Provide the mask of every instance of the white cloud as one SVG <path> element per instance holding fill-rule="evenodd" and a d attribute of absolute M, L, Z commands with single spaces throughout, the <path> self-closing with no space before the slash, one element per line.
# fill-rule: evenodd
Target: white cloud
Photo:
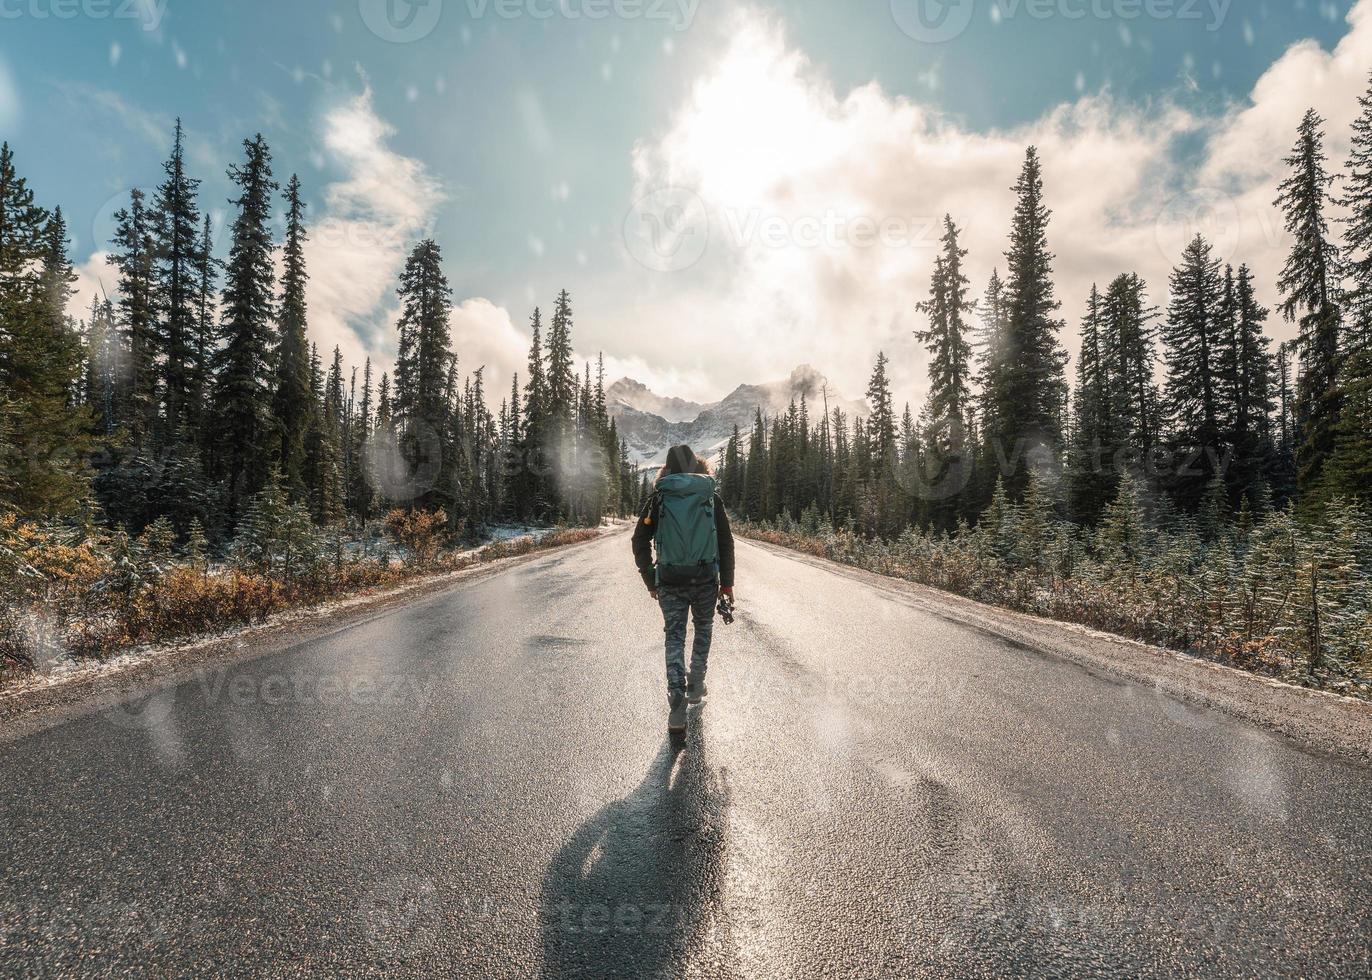
<path fill-rule="evenodd" d="M 11 131 L 18 125 L 21 113 L 21 102 L 18 90 L 7 64 L 4 59 L 0 57 L 0 130 Z"/>
<path fill-rule="evenodd" d="M 325 114 L 320 136 L 327 159 L 341 168 L 345 176 L 325 188 L 322 212 L 309 218 L 311 239 L 306 248 L 310 337 L 324 352 L 339 346 L 347 363 L 358 365 L 370 354 L 380 370 L 386 366 L 394 350 L 395 286 L 411 246 L 430 232 L 436 209 L 445 198 L 438 180 L 418 161 L 396 153 L 388 144 L 392 129 L 375 113 L 370 89 Z"/>
<path fill-rule="evenodd" d="M 508 311 L 483 298 L 471 298 L 457 305 L 450 319 L 450 329 L 453 348 L 458 355 L 460 372 L 465 376 L 483 367 L 488 402 L 494 410 L 502 399 L 507 399 L 513 374 L 518 371 L 523 385 L 529 342 L 529 335 L 515 326 Z"/>
<path fill-rule="evenodd" d="M 1279 212 L 1273 207 L 1278 185 L 1285 175 L 1285 161 L 1296 143 L 1296 129 L 1307 109 L 1314 108 L 1326 119 L 1326 146 L 1332 171 L 1341 172 L 1349 154 L 1351 126 L 1358 112 L 1358 98 L 1366 92 L 1372 64 L 1372 0 L 1361 0 L 1348 13 L 1350 29 L 1332 51 L 1325 51 L 1311 40 L 1292 45 L 1263 75 L 1255 85 L 1250 102 L 1216 124 L 1198 180 L 1205 185 L 1226 190 L 1232 201 L 1227 207 L 1236 218 L 1239 257 L 1253 265 L 1268 302 L 1275 302 L 1275 284 L 1286 257 L 1288 241 Z M 1283 336 L 1290 331 L 1282 324 Z"/>
<path fill-rule="evenodd" d="M 92 301 L 108 294 L 112 300 L 116 295 L 117 271 L 110 261 L 108 253 L 101 250 L 92 253 L 86 260 L 75 265 L 76 281 L 73 285 L 73 291 L 67 305 L 67 313 L 77 321 L 88 320 Z"/>
<path fill-rule="evenodd" d="M 923 397 L 927 359 L 911 334 L 921 324 L 913 307 L 927 292 L 942 215 L 948 211 L 963 230 L 974 294 L 979 295 L 994 265 L 1003 269 L 1016 180 L 1026 145 L 1037 144 L 1043 157 L 1046 201 L 1054 212 L 1049 235 L 1069 349 L 1091 284 L 1134 270 L 1148 280 L 1154 302 L 1166 303 L 1167 275 L 1189 236 L 1203 229 L 1218 241 L 1227 259 L 1254 264 L 1270 303 L 1284 243 L 1272 204 L 1278 171 L 1307 103 L 1322 109 L 1343 138 L 1372 63 L 1372 0 L 1362 0 L 1349 17 L 1353 30 L 1333 54 L 1308 43 L 1297 44 L 1258 82 L 1249 105 L 1202 117 L 1164 99 L 1145 108 L 1123 104 L 1107 90 L 1059 105 L 1029 126 L 979 133 L 871 83 L 843 94 L 788 42 L 777 23 L 754 11 L 740 12 L 721 58 L 696 83 L 662 135 L 635 148 L 636 200 L 662 187 L 689 187 L 700 196 L 710 217 L 710 244 L 701 262 L 687 272 L 650 273 L 632 264 L 636 296 L 613 318 L 623 354 L 681 378 L 709 377 L 715 390 L 671 393 L 708 396 L 736 381 L 769 378 L 805 360 L 821 367 L 849 394 L 862 391 L 878 347 L 890 354 L 901 400 Z M 1199 165 L 1179 163 L 1178 145 L 1185 136 L 1199 136 L 1207 148 Z M 872 226 L 893 228 L 895 244 L 868 246 L 858 232 Z"/>
<path fill-rule="evenodd" d="M 911 333 L 919 324 L 913 308 L 926 292 L 945 211 L 964 229 L 974 287 L 978 292 L 1003 253 L 1013 202 L 1012 187 L 1028 143 L 1037 143 L 1044 157 L 1049 201 L 1056 211 L 1051 244 L 1058 253 L 1058 282 L 1069 316 L 1093 278 L 1132 268 L 1135 256 L 1152 244 L 1151 198 L 1142 191 L 1166 166 L 1165 150 L 1172 137 L 1195 124 L 1176 109 L 1148 119 L 1103 94 L 1061 106 L 1034 125 L 1010 132 L 971 133 L 912 101 L 891 96 L 872 83 L 841 96 L 784 38 L 775 23 L 745 12 L 735 26 L 735 40 L 712 71 L 698 81 L 664 137 L 636 150 L 637 196 L 666 185 L 695 188 L 711 217 L 710 246 L 702 263 L 692 271 L 655 277 L 664 294 L 651 297 L 632 315 L 690 331 L 689 350 L 728 351 L 728 375 L 757 381 L 784 374 L 800 361 L 819 365 L 848 395 L 862 390 L 878 347 L 892 355 L 903 398 L 921 395 L 926 362 Z M 651 361 L 664 333 L 658 330 L 635 354 Z M 1103 227 L 1110 221 L 1127 224 L 1129 234 Z"/>
<path fill-rule="evenodd" d="M 370 355 L 377 375 L 390 366 L 395 344 L 396 301 L 394 289 L 410 247 L 431 232 L 434 215 L 445 196 L 437 179 L 418 161 L 395 153 L 387 143 L 393 131 L 373 110 L 370 89 L 325 113 L 320 129 L 321 165 L 333 164 L 342 175 L 324 188 L 322 207 L 305 215 L 310 236 L 305 253 L 308 275 L 309 339 L 317 344 L 326 362 L 334 346 L 339 347 L 347 364 L 359 368 Z M 159 143 L 169 138 L 171 122 L 130 105 L 113 93 L 85 88 L 68 93 L 115 113 L 130 128 Z M 70 305 L 72 315 L 83 319 L 101 286 L 113 297 L 117 292 L 117 276 L 104 251 L 95 251 L 77 270 L 76 294 Z M 216 228 L 223 228 L 224 216 L 216 214 Z"/>

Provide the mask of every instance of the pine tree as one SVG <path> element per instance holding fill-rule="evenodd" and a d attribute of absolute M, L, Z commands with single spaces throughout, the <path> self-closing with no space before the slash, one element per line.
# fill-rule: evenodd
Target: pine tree
<path fill-rule="evenodd" d="M 361 399 L 356 415 L 352 420 L 351 451 L 354 463 L 348 488 L 348 506 L 364 526 L 375 514 L 377 492 L 370 451 L 372 430 L 375 423 L 373 399 L 372 366 L 369 356 L 365 362 Z"/>
<path fill-rule="evenodd" d="M 197 367 L 197 276 L 201 215 L 196 201 L 200 182 L 185 173 L 183 128 L 177 119 L 171 156 L 164 165 L 165 178 L 155 197 L 153 207 L 156 247 L 155 279 L 161 396 L 164 414 L 164 445 L 180 440 L 187 412 L 193 410 Z"/>
<path fill-rule="evenodd" d="M 313 451 L 315 480 L 312 489 L 311 508 L 315 522 L 324 526 L 336 525 L 345 517 L 345 480 L 342 466 L 343 446 L 344 403 L 342 392 L 342 358 L 339 348 L 335 347 L 331 364 L 325 381 L 322 400 L 311 413 L 311 428 L 307 437 Z"/>
<path fill-rule="evenodd" d="M 212 218 L 207 212 L 203 219 L 203 228 L 196 254 L 196 319 L 194 372 L 191 378 L 192 395 L 188 407 L 188 420 L 199 430 L 199 443 L 202 453 L 207 455 L 214 441 L 212 427 L 207 424 L 205 407 L 213 391 L 212 358 L 217 336 L 216 319 L 217 315 L 216 294 L 217 277 L 220 264 L 213 253 Z"/>
<path fill-rule="evenodd" d="M 765 421 L 760 408 L 758 407 L 749 443 L 744 481 L 743 508 L 744 515 L 751 521 L 760 521 L 767 519 L 766 506 L 766 478 L 768 465 Z"/>
<path fill-rule="evenodd" d="M 1156 359 L 1157 309 L 1149 305 L 1146 284 L 1137 274 L 1122 274 L 1112 282 L 1103 301 L 1101 338 L 1103 369 L 1109 380 L 1110 414 L 1115 453 L 1121 458 L 1141 465 L 1161 439 L 1162 421 L 1161 397 L 1154 379 Z"/>
<path fill-rule="evenodd" d="M 1116 499 L 1108 505 L 1096 537 L 1096 546 L 1106 567 L 1114 573 L 1132 579 L 1141 571 L 1147 554 L 1149 534 L 1142 488 L 1130 472 L 1121 473 Z"/>
<path fill-rule="evenodd" d="M 1340 259 L 1337 246 L 1329 239 L 1325 209 L 1331 202 L 1330 189 L 1337 176 L 1328 172 L 1323 143 L 1323 119 L 1312 109 L 1305 114 L 1294 151 L 1285 161 L 1292 172 L 1282 184 L 1276 204 L 1284 213 L 1286 229 L 1294 240 L 1278 286 L 1283 297 L 1282 312 L 1288 322 L 1298 323 L 1301 363 L 1295 410 L 1299 439 L 1297 451 L 1298 487 L 1305 501 L 1318 504 L 1324 468 L 1333 451 L 1342 398 L 1338 384 L 1342 318 L 1337 294 Z"/>
<path fill-rule="evenodd" d="M 92 299 L 87 326 L 86 343 L 87 355 L 84 399 L 92 414 L 94 432 L 106 440 L 114 438 L 119 422 L 118 400 L 125 361 L 125 357 L 115 318 L 113 305 L 109 299 Z"/>
<path fill-rule="evenodd" d="M 999 370 L 992 384 L 997 400 L 987 435 L 1002 454 L 1007 489 L 1016 500 L 1027 485 L 1029 456 L 1044 452 L 1056 455 L 1062 442 L 1066 387 L 1064 372 L 1066 357 L 1057 339 L 1062 323 L 1055 317 L 1060 305 L 1054 294 L 1052 275 L 1053 256 L 1048 247 L 1047 230 L 1052 212 L 1044 205 L 1041 166 L 1036 148 L 1030 146 L 1015 192 L 1018 198 L 1012 227 L 1005 295 L 1006 325 L 1003 344 L 998 352 Z"/>
<path fill-rule="evenodd" d="M 877 465 L 889 468 L 894 464 L 896 457 L 896 427 L 890 383 L 887 373 L 888 358 L 880 351 L 867 390 L 867 398 L 871 413 L 869 420 L 870 429 L 874 442 L 873 451 Z"/>
<path fill-rule="evenodd" d="M 546 478 L 547 465 L 543 453 L 547 429 L 548 398 L 542 344 L 542 327 L 541 310 L 535 307 L 530 323 L 532 337 L 528 359 L 528 381 L 524 396 L 522 438 L 519 454 L 519 471 L 515 480 L 515 495 L 518 500 L 517 513 L 522 518 L 544 518 L 551 509 Z"/>
<path fill-rule="evenodd" d="M 1081 330 L 1081 351 L 1077 364 L 1077 384 L 1073 400 L 1074 414 L 1069 468 L 1071 512 L 1078 522 L 1093 527 L 1116 490 L 1117 476 L 1113 467 L 1116 439 L 1111 417 L 1111 381 L 1102 348 L 1103 319 L 1102 298 L 1097 287 L 1093 284 Z"/>
<path fill-rule="evenodd" d="M 270 228 L 272 192 L 278 188 L 271 175 L 271 154 L 260 133 L 254 140 L 244 140 L 245 164 L 232 166 L 227 174 L 238 190 L 229 259 L 226 264 L 221 329 L 222 346 L 215 354 L 218 437 L 218 471 L 226 485 L 227 518 L 234 522 L 250 496 L 263 486 L 271 456 L 270 385 L 274 339 L 274 286 L 273 245 Z"/>
<path fill-rule="evenodd" d="M 1344 238 L 1348 274 L 1351 280 L 1349 299 L 1354 319 L 1353 329 L 1363 344 L 1372 336 L 1372 75 L 1369 75 L 1369 91 L 1358 99 L 1361 111 L 1353 126 L 1350 157 L 1345 167 L 1346 179 L 1341 203 L 1346 213 L 1343 221 L 1346 227 Z"/>
<path fill-rule="evenodd" d="M 418 243 L 407 260 L 398 291 L 402 306 L 399 324 L 400 341 L 391 407 L 399 439 L 401 455 L 409 470 L 410 500 L 426 508 L 434 502 L 438 485 L 451 481 L 452 469 L 446 469 L 442 453 L 443 434 L 448 428 L 449 408 L 456 393 L 450 391 L 449 376 L 454 363 L 450 340 L 451 290 L 442 268 L 441 249 L 432 239 Z"/>
<path fill-rule="evenodd" d="M 1275 449 L 1271 420 L 1274 405 L 1273 384 L 1275 367 L 1264 325 L 1270 312 L 1258 303 L 1251 271 L 1246 264 L 1238 269 L 1235 285 L 1234 335 L 1230 343 L 1233 354 L 1234 371 L 1230 441 L 1235 455 L 1227 473 L 1231 500 L 1237 499 L 1255 503 L 1272 477 Z"/>
<path fill-rule="evenodd" d="M 1218 260 L 1213 258 L 1211 245 L 1199 234 L 1187 247 L 1171 278 L 1172 298 L 1163 334 L 1166 347 L 1168 411 L 1179 456 L 1190 463 L 1171 478 L 1171 490 L 1187 510 L 1195 510 L 1206 486 L 1216 474 L 1216 461 L 1222 458 L 1223 402 L 1219 386 L 1223 347 L 1227 338 L 1222 322 L 1223 289 Z"/>
<path fill-rule="evenodd" d="M 1350 321 L 1340 379 L 1341 413 L 1335 432 L 1335 444 L 1326 483 L 1332 493 L 1372 498 L 1372 429 L 1372 87 L 1360 100 L 1361 112 L 1354 124 L 1351 155 L 1346 167 L 1347 179 L 1342 203 L 1346 211 L 1345 251 L 1351 288 L 1348 300 Z"/>
<path fill-rule="evenodd" d="M 1015 560 L 1020 567 L 1040 571 L 1045 567 L 1049 545 L 1053 530 L 1054 516 L 1048 488 L 1036 470 L 1030 470 L 1023 503 L 1019 509 L 1015 539 Z"/>
<path fill-rule="evenodd" d="M 927 467 L 931 476 L 930 488 L 939 492 L 921 502 L 923 520 L 941 529 L 950 530 L 963 515 L 962 480 L 952 472 L 969 462 L 967 436 L 971 423 L 970 365 L 972 353 L 965 316 L 976 308 L 967 297 L 968 281 L 962 270 L 967 251 L 959 246 L 959 231 L 949 215 L 944 218 L 943 252 L 936 260 L 929 300 L 917 306 L 929 319 L 928 329 L 915 333 L 930 355 L 929 371 L 930 389 L 924 411 L 925 442 L 928 449 Z"/>
<path fill-rule="evenodd" d="M 997 477 L 988 507 L 980 515 L 979 527 L 987 538 L 992 554 L 1002 561 L 1011 561 L 1015 556 L 1018 533 L 1018 507 L 1009 499 L 1003 477 Z"/>
<path fill-rule="evenodd" d="M 302 504 L 289 502 L 281 485 L 279 473 L 271 466 L 264 477 L 264 486 L 246 501 L 230 554 L 236 566 L 265 575 L 283 578 L 288 581 L 310 570 L 319 560 L 319 541 L 307 509 Z"/>
<path fill-rule="evenodd" d="M 972 486 L 967 495 L 968 511 L 977 513 L 989 503 L 995 480 L 1000 476 L 999 451 L 993 443 L 994 435 L 1000 431 L 998 411 L 1004 400 L 1000 385 L 1007 372 L 1004 353 L 1008 345 L 1008 318 L 1004 285 L 997 268 L 993 270 L 979 309 L 979 323 L 973 343 L 977 365 L 974 379 L 977 389 L 974 420 L 978 426 L 980 439 L 975 446 L 976 455 Z"/>
<path fill-rule="evenodd" d="M 915 334 L 930 354 L 929 374 L 931 385 L 926 411 L 935 421 L 955 420 L 960 427 L 966 427 L 969 420 L 971 360 L 972 349 L 967 337 L 968 329 L 964 316 L 976 308 L 967 297 L 968 280 L 962 272 L 962 263 L 968 252 L 959 245 L 959 231 L 949 215 L 944 217 L 943 253 L 937 260 L 929 300 L 918 305 L 917 309 L 929 318 L 928 328 Z"/>
<path fill-rule="evenodd" d="M 287 208 L 287 227 L 283 255 L 282 291 L 279 308 L 279 341 L 275 354 L 275 381 L 273 417 L 279 436 L 275 459 L 280 468 L 284 487 L 291 500 L 304 500 L 306 493 L 303 472 L 306 435 L 313 423 L 313 400 L 311 396 L 308 359 L 306 285 L 309 277 L 305 267 L 304 246 L 309 237 L 304 225 L 305 205 L 301 198 L 299 178 L 293 174 L 284 197 Z"/>
<path fill-rule="evenodd" d="M 561 437 L 574 418 L 577 393 L 577 380 L 572 358 L 571 333 L 573 318 L 569 294 L 563 289 L 557 298 L 551 322 L 547 344 L 546 388 L 547 392 L 547 416 L 560 428 L 554 435 Z"/>
<path fill-rule="evenodd" d="M 154 220 L 145 205 L 144 193 L 136 188 L 131 191 L 129 207 L 116 212 L 113 261 L 119 272 L 119 307 L 128 353 L 127 392 L 119 401 L 125 406 L 126 422 L 135 446 L 140 446 L 143 440 L 152 430 L 158 414 L 155 373 L 158 348 L 156 333 L 156 244 L 154 238 Z"/>
<path fill-rule="evenodd" d="M 50 214 L 37 206 L 25 179 L 18 175 L 8 143 L 0 147 L 0 400 L 5 418 L 0 441 L 0 486 L 4 486 L 8 503 L 22 516 L 55 519 L 73 515 L 87 503 L 89 483 L 83 455 L 88 445 L 90 414 L 76 402 L 84 371 L 84 351 L 78 331 L 66 311 L 74 276 L 68 253 L 66 226 L 60 208 Z"/>

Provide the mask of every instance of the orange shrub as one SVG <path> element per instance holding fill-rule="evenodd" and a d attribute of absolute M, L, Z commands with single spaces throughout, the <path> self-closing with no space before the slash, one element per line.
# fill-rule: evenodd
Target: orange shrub
<path fill-rule="evenodd" d="M 432 512 L 419 510 L 408 511 L 401 509 L 392 510 L 385 517 L 384 524 L 390 536 L 408 552 L 412 562 L 421 566 L 431 564 L 435 559 L 446 537 L 448 516 L 441 508 Z"/>

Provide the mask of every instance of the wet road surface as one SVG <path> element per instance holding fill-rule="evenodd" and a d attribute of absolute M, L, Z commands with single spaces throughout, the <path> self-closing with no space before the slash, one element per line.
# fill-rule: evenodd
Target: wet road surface
<path fill-rule="evenodd" d="M 552 554 L 260 658 L 225 667 L 0 747 L 0 975 L 203 973 L 595 977 L 1066 975 L 1369 975 L 1372 963 L 1372 769 L 1318 754 L 1221 713 L 1190 708 L 1152 688 L 1027 650 L 850 577 L 739 541 L 739 622 L 717 627 L 708 698 L 679 754 L 666 741 L 660 616 L 633 572 L 626 535 Z"/>

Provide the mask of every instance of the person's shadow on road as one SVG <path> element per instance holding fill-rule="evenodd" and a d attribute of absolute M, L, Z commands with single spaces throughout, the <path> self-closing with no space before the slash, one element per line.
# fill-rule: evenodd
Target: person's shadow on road
<path fill-rule="evenodd" d="M 724 775 L 707 765 L 702 713 L 696 713 L 695 728 L 684 751 L 665 744 L 638 787 L 626 798 L 610 803 L 577 830 L 555 858 L 544 879 L 540 908 L 544 977 L 680 977 L 687 963 L 702 956 L 717 961 L 728 958 L 727 930 L 719 914 L 730 802 Z"/>

